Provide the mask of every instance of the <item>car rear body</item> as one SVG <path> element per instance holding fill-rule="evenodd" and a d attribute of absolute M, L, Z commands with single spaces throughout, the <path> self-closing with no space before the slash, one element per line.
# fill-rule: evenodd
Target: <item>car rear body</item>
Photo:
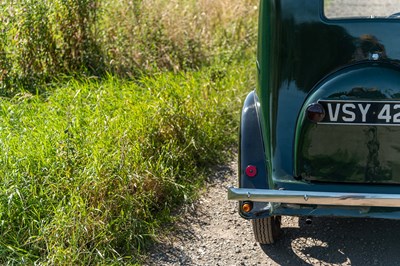
<path fill-rule="evenodd" d="M 228 198 L 240 201 L 240 213 L 243 217 L 251 219 L 278 215 L 372 217 L 400 219 L 400 33 L 400 20 L 396 16 L 375 18 L 365 17 L 342 19 L 328 19 L 324 14 L 324 0 L 260 0 L 259 35 L 257 61 L 257 88 L 248 95 L 243 107 L 240 133 L 239 174 L 239 188 L 230 188 Z M 243 203 L 251 203 L 251 211 L 243 211 Z"/>

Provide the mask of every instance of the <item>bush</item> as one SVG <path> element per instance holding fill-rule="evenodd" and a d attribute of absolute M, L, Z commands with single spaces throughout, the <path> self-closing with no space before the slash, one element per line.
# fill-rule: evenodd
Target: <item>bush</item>
<path fill-rule="evenodd" d="M 22 0 L 14 2 L 3 1 L 0 5 L 0 94 L 5 96 L 17 93 L 23 88 L 33 93 L 46 91 L 55 78 L 66 76 L 95 76 L 102 77 L 107 73 L 121 77 L 136 78 L 145 73 L 151 74 L 164 70 L 178 71 L 199 68 L 221 60 L 225 62 L 241 58 L 253 45 L 255 30 L 255 0 L 229 0 L 218 1 L 202 0 L 198 1 L 190 0 L 101 0 L 56 0 L 52 1 L 40 0 Z"/>

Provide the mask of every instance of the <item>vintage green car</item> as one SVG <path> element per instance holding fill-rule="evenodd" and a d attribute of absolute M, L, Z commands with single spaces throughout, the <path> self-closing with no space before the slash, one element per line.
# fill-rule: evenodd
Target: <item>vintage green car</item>
<path fill-rule="evenodd" d="M 334 216 L 400 219 L 400 20 L 396 10 L 387 16 L 331 17 L 326 15 L 326 6 L 336 0 L 260 0 L 258 53 L 257 57 L 257 89 L 248 94 L 242 109 L 239 150 L 239 186 L 229 188 L 228 199 L 239 201 L 239 211 L 241 216 L 252 221 L 256 241 L 265 244 L 274 243 L 281 235 L 281 216 Z"/>

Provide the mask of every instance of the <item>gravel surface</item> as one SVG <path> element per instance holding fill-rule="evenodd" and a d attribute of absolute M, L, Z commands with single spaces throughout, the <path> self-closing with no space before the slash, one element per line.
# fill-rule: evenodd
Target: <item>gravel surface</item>
<path fill-rule="evenodd" d="M 376 219 L 330 218 L 314 218 L 311 225 L 306 224 L 304 218 L 290 217 L 283 217 L 283 238 L 274 245 L 261 246 L 255 242 L 250 223 L 238 216 L 236 203 L 227 200 L 227 187 L 236 184 L 236 163 L 219 169 L 214 176 L 210 178 L 206 191 L 202 196 L 183 216 L 177 223 L 175 231 L 166 236 L 155 245 L 146 264 L 153 265 L 275 265 L 399 265 L 400 259 L 400 221 Z"/>
<path fill-rule="evenodd" d="M 227 186 L 236 185 L 236 163 L 217 170 L 214 176 L 210 177 L 207 190 L 200 199 L 191 206 L 177 223 L 175 231 L 165 236 L 154 246 L 147 262 L 148 265 L 400 265 L 400 221 L 372 219 L 336 218 L 314 218 L 311 225 L 306 224 L 304 218 L 290 217 L 283 217 L 282 222 L 284 233 L 283 238 L 274 245 L 262 246 L 255 243 L 250 223 L 238 216 L 236 202 L 228 202 L 227 197 Z M 330 17 L 351 16 L 384 16 L 400 11 L 400 0 L 330 0 L 330 6 L 326 7 L 326 12 Z M 365 8 L 368 4 L 370 11 Z"/>

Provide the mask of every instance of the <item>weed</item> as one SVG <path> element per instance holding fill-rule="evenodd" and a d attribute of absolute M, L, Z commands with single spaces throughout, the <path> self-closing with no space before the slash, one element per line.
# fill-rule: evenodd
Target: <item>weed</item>
<path fill-rule="evenodd" d="M 227 149 L 235 142 L 240 105 L 245 93 L 254 88 L 253 61 L 249 55 L 253 51 L 256 13 L 254 0 L 195 1 L 191 0 L 102 0 L 21 0 L 0 2 L 0 96 L 0 184 L 0 264 L 21 264 L 69 265 L 82 264 L 134 264 L 140 262 L 139 257 L 156 236 L 162 225 L 171 220 L 171 210 L 194 198 L 210 165 L 221 162 L 228 156 Z"/>
<path fill-rule="evenodd" d="M 0 101 L 0 177 L 0 261 L 17 263 L 66 264 L 132 263 L 138 262 L 138 256 L 155 236 L 161 225 L 169 220 L 171 209 L 194 198 L 204 179 L 206 168 L 227 156 L 226 150 L 236 139 L 235 134 L 238 124 L 238 107 L 251 77 L 247 63 L 224 69 L 204 69 L 175 74 L 168 72 L 142 78 L 134 82 L 124 81 L 110 76 L 104 81 L 91 80 L 71 81 L 45 97 L 25 93 Z"/>
<path fill-rule="evenodd" d="M 244 53 L 254 46 L 256 7 L 255 0 L 194 1 L 190 0 L 181 1 L 153 0 L 119 0 L 115 1 L 83 0 L 78 1 L 66 0 L 47 1 L 43 0 L 25 0 L 21 1 L 3 1 L 0 5 L 0 87 L 2 96 L 11 96 L 23 89 L 35 93 L 43 93 L 59 78 L 65 76 L 92 76 L 103 77 L 107 73 L 126 78 L 137 78 L 144 73 L 153 74 L 163 70 L 179 71 L 199 68 L 218 62 L 243 58 Z"/>

